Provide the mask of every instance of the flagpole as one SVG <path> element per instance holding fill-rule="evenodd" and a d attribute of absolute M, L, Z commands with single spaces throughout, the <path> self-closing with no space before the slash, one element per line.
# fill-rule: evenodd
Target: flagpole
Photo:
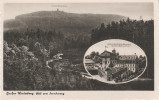
<path fill-rule="evenodd" d="M 106 49 L 109 47 L 105 46 L 105 51 L 108 51 Z"/>

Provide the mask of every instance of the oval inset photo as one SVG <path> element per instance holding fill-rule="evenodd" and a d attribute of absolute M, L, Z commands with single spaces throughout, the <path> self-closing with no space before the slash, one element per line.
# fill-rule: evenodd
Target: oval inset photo
<path fill-rule="evenodd" d="M 117 39 L 111 39 L 109 40 L 105 40 L 97 43 L 91 46 L 86 52 L 84 58 L 84 64 L 85 68 L 89 75 L 91 75 L 93 79 L 107 83 L 114 84 L 120 84 L 132 81 L 135 79 L 136 79 L 142 75 L 146 69 L 147 65 L 147 59 L 146 55 L 142 49 L 140 47 L 133 43 L 125 40 Z"/>

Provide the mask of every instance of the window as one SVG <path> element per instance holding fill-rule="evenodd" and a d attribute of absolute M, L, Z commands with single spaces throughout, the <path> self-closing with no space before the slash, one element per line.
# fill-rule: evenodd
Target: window
<path fill-rule="evenodd" d="M 111 61 L 108 61 L 108 65 L 110 62 Z"/>

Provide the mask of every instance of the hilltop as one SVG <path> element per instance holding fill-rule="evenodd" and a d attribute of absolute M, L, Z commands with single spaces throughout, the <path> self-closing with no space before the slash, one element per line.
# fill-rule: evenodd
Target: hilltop
<path fill-rule="evenodd" d="M 83 33 L 90 33 L 90 31 L 98 26 L 102 23 L 103 23 L 106 25 L 107 25 L 113 21 L 117 22 L 121 20 L 126 20 L 127 18 L 128 17 L 118 15 L 110 14 L 83 14 L 69 13 L 61 11 L 39 11 L 37 12 L 29 13 L 16 16 L 15 19 L 9 20 L 5 20 L 4 23 L 4 30 L 12 30 L 10 29 L 22 30 L 27 28 L 36 29 L 38 28 L 44 31 L 51 30 L 55 30 L 60 31 L 65 34 L 68 33 L 74 34 Z"/>

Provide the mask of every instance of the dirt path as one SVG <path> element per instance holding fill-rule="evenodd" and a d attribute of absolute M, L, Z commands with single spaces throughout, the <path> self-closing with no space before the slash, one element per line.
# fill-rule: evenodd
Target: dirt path
<path fill-rule="evenodd" d="M 59 53 L 55 55 L 52 57 L 54 58 L 47 61 L 46 62 L 46 67 L 50 69 L 52 69 L 49 65 L 49 63 L 60 60 L 63 58 L 60 56 L 64 55 L 61 53 Z"/>

